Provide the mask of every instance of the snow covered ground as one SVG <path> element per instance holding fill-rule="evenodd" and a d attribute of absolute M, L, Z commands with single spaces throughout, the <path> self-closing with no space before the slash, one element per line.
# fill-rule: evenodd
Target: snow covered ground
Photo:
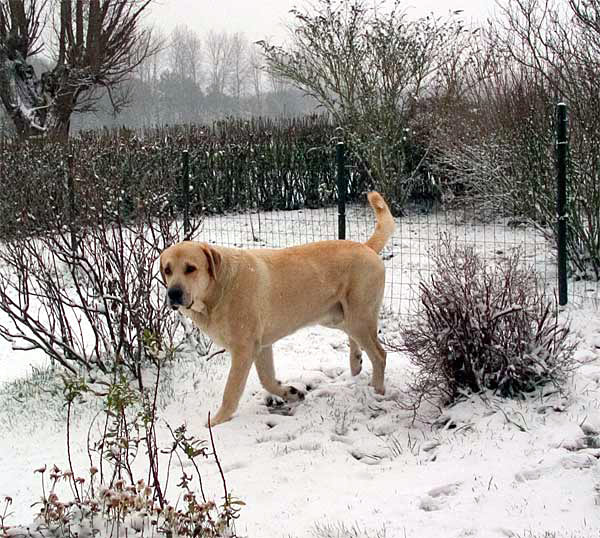
<path fill-rule="evenodd" d="M 436 538 L 533 536 L 582 537 L 600 536 L 600 368 L 600 318 L 592 297 L 583 307 L 568 309 L 563 315 L 571 317 L 578 358 L 586 361 L 562 394 L 550 388 L 524 401 L 505 401 L 490 395 L 474 397 L 449 409 L 436 424 L 412 420 L 412 415 L 400 408 L 410 365 L 400 353 L 389 353 L 385 397 L 376 396 L 369 387 L 370 365 L 357 379 L 349 376 L 347 340 L 342 333 L 318 327 L 306 328 L 274 345 L 278 377 L 309 389 L 305 401 L 283 410 L 266 406 L 266 395 L 253 371 L 235 419 L 214 429 L 215 441 L 231 492 L 246 503 L 235 529 L 250 538 L 323 536 Z M 28 523 L 37 507 L 29 506 L 41 497 L 40 475 L 32 472 L 44 464 L 67 465 L 62 395 L 46 392 L 53 384 L 46 371 L 43 358 L 34 352 L 14 352 L 8 342 L 0 341 L 0 497 L 10 495 L 14 502 L 9 523 Z M 398 222 L 398 230 L 384 254 L 388 268 L 387 311 L 380 326 L 384 335 L 393 336 L 405 319 L 412 287 L 427 270 L 427 248 L 435 243 L 440 226 L 465 241 L 472 242 L 491 259 L 505 255 L 514 245 L 526 242 L 526 259 L 544 271 L 553 286 L 552 253 L 533 231 L 498 223 L 491 227 L 452 218 L 452 222 L 416 215 Z M 218 408 L 228 369 L 228 357 L 220 354 L 209 361 L 184 353 L 170 370 L 161 390 L 162 417 L 174 427 L 186 422 L 189 432 L 204 439 L 209 435 L 203 425 L 208 412 Z M 229 244 L 281 246 L 335 236 L 336 213 L 306 211 L 260 216 L 216 217 L 206 221 L 202 238 Z M 79 409 L 72 434 L 74 468 L 84 471 L 90 466 L 85 447 L 95 405 Z M 373 223 L 358 207 L 349 213 L 349 238 L 366 239 Z M 206 490 L 217 498 L 221 495 L 220 476 L 213 463 L 202 467 Z M 32 396 L 30 385 L 21 380 L 36 365 L 39 391 Z M 169 436 L 163 430 L 158 444 L 169 445 Z"/>

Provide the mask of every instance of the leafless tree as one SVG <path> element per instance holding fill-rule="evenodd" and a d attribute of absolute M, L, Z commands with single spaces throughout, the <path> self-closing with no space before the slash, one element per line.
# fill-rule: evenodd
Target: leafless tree
<path fill-rule="evenodd" d="M 128 0 L 0 0 L 0 100 L 14 124 L 19 137 L 43 136 L 63 138 L 68 136 L 71 116 L 74 112 L 92 110 L 104 91 L 109 94 L 113 108 L 117 111 L 128 102 L 127 92 L 118 91 L 133 71 L 153 50 L 150 31 L 143 28 L 141 18 L 153 0 L 134 2 Z M 38 76 L 31 64 L 32 57 L 41 52 L 53 59 L 53 67 Z M 45 31 L 51 32 L 54 38 L 45 42 L 40 38 Z"/>
<path fill-rule="evenodd" d="M 129 115 L 137 119 L 136 125 L 156 125 L 161 123 L 164 114 L 161 109 L 160 96 L 160 76 L 165 67 L 168 48 L 168 38 L 159 30 L 153 30 L 151 49 L 155 52 L 142 58 L 140 62 L 136 62 L 137 66 L 133 73 L 131 97 L 131 104 L 128 110 Z"/>
<path fill-rule="evenodd" d="M 203 107 L 200 83 L 203 77 L 202 68 L 202 41 L 196 33 L 186 26 L 177 26 L 170 35 L 167 56 L 166 69 L 160 74 L 159 98 L 164 115 L 163 119 L 170 122 L 185 123 L 199 121 Z"/>
<path fill-rule="evenodd" d="M 231 81 L 232 43 L 229 35 L 224 32 L 217 32 L 210 30 L 207 35 L 205 40 L 206 58 L 206 63 L 208 79 L 207 93 L 220 94 L 225 94 L 227 88 Z"/>
<path fill-rule="evenodd" d="M 237 99 L 238 105 L 246 90 L 249 78 L 250 65 L 249 48 L 248 40 L 243 33 L 234 33 L 230 38 L 231 62 L 231 79 L 230 83 L 232 96 Z"/>
<path fill-rule="evenodd" d="M 165 68 L 167 62 L 168 40 L 167 36 L 158 28 L 152 31 L 150 48 L 154 52 L 150 55 L 146 55 L 140 58 L 133 59 L 136 66 L 132 73 L 136 78 L 145 83 L 155 82 L 159 80 L 161 71 Z M 138 52 L 143 53 L 143 51 Z"/>
<path fill-rule="evenodd" d="M 196 84 L 200 84 L 201 80 L 202 42 L 200 38 L 195 31 L 184 25 L 181 25 L 174 28 L 171 34 L 169 42 L 168 65 L 169 69 L 181 79 L 189 78 Z"/>
<path fill-rule="evenodd" d="M 262 56 L 256 47 L 252 46 L 249 51 L 248 61 L 249 67 L 249 81 L 250 83 L 252 96 L 255 102 L 255 107 L 254 114 L 262 115 L 263 109 L 264 79 L 264 74 L 262 64 L 263 60 Z"/>

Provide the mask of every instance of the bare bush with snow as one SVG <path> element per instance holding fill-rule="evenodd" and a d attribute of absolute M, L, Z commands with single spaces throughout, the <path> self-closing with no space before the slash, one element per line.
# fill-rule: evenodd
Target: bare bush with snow
<path fill-rule="evenodd" d="M 83 369 L 88 373 L 111 373 L 118 361 L 136 377 L 141 377 L 141 366 L 175 345 L 175 334 L 179 326 L 178 319 L 165 314 L 163 287 L 156 265 L 156 259 L 163 247 L 182 238 L 183 231 L 180 225 L 173 225 L 169 217 L 153 218 L 141 211 L 133 221 L 109 214 L 99 215 L 97 226 L 40 235 L 34 239 L 18 239 L 6 243 L 0 251 L 0 310 L 8 315 L 0 324 L 0 335 L 9 340 L 18 348 L 41 350 L 73 375 Z"/>
<path fill-rule="evenodd" d="M 10 509 L 13 502 L 12 497 L 4 496 L 4 510 L 0 512 L 0 537 L 55 538 L 118 538 L 132 535 L 225 538 L 236 537 L 234 525 L 243 502 L 233 497 L 228 489 L 211 430 L 209 428 L 210 443 L 192 435 L 184 424 L 176 428 L 161 425 L 158 412 L 158 394 L 163 369 L 169 361 L 166 356 L 144 370 L 144 381 L 140 377 L 135 384 L 122 365 L 118 365 L 112 376 L 92 384 L 72 375 L 61 375 L 64 384 L 63 393 L 67 409 L 66 422 L 67 468 L 42 466 L 33 472 L 41 477 L 41 499 L 30 506 L 37 508 L 37 514 L 29 525 L 11 525 Z M 84 403 L 84 398 L 102 401 L 102 411 L 94 416 L 88 428 L 87 455 L 90 465 L 84 473 L 73 464 L 71 432 L 74 426 L 74 407 Z M 209 497 L 203 482 L 201 470 L 203 460 L 213 459 L 222 478 L 223 500 L 221 504 Z M 167 429 L 172 440 L 168 445 L 161 448 L 157 439 L 157 431 Z M 170 485 L 178 466 L 180 474 L 178 483 Z M 100 433 L 97 438 L 91 435 L 92 430 Z"/>
<path fill-rule="evenodd" d="M 535 272 L 523 264 L 518 250 L 495 265 L 490 266 L 472 247 L 458 246 L 443 238 L 438 249 L 432 253 L 434 270 L 429 280 L 420 282 L 421 308 L 414 320 L 402 330 L 404 347 L 417 370 L 409 387 L 416 408 L 425 400 L 431 401 L 441 399 L 448 403 L 464 393 L 477 393 L 489 388 L 503 396 L 516 396 L 549 382 L 559 384 L 576 365 L 573 356 L 574 344 L 568 339 L 569 326 L 559 321 L 556 302 L 548 299 Z"/>

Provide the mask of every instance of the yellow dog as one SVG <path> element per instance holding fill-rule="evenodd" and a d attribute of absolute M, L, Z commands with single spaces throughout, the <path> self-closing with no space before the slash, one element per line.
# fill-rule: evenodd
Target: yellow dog
<path fill-rule="evenodd" d="M 282 249 L 234 249 L 187 241 L 170 246 L 160 255 L 160 267 L 171 307 L 185 314 L 204 332 L 230 352 L 232 361 L 220 409 L 211 420 L 211 425 L 216 425 L 231 419 L 238 406 L 251 367 L 254 362 L 262 386 L 269 392 L 289 401 L 303 399 L 304 395 L 294 387 L 282 385 L 275 375 L 272 346 L 274 342 L 307 325 L 318 324 L 343 330 L 349 336 L 351 373 L 356 376 L 362 368 L 361 349 L 365 350 L 373 365 L 372 385 L 378 394 L 384 394 L 384 377 L 386 354 L 378 340 L 378 318 L 384 290 L 385 273 L 384 264 L 378 255 L 394 231 L 395 223 L 387 205 L 379 193 L 371 192 L 367 197 L 376 217 L 375 231 L 365 243 L 342 240 L 323 241 Z"/>

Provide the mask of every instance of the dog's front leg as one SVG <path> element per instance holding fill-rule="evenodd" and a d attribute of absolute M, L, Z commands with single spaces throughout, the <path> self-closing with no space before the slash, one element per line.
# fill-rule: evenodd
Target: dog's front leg
<path fill-rule="evenodd" d="M 292 386 L 284 386 L 276 379 L 273 358 L 273 353 L 272 346 L 264 346 L 257 354 L 255 360 L 255 366 L 261 383 L 264 389 L 270 393 L 280 397 L 288 401 L 295 401 L 302 400 L 306 397 L 303 392 Z"/>
<path fill-rule="evenodd" d="M 229 373 L 224 392 L 222 403 L 220 408 L 214 417 L 210 416 L 210 425 L 214 426 L 230 420 L 236 410 L 245 387 L 248 375 L 254 360 L 254 349 L 249 346 L 232 352 L 232 359 Z"/>

